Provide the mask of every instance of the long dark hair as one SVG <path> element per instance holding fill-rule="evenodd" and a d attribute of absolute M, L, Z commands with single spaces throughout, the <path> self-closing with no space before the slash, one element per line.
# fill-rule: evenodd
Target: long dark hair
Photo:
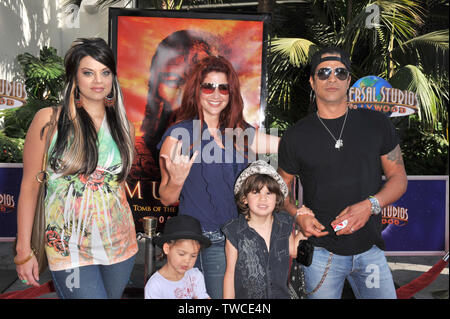
<path fill-rule="evenodd" d="M 133 159 L 134 150 L 133 139 L 130 134 L 130 129 L 124 108 L 122 96 L 116 73 L 116 65 L 113 52 L 102 38 L 80 38 L 73 42 L 72 46 L 65 55 L 66 85 L 61 111 L 58 122 L 58 133 L 55 145 L 51 154 L 49 163 L 52 169 L 65 175 L 78 174 L 88 175 L 94 172 L 97 166 L 98 159 L 97 134 L 94 124 L 90 116 L 83 107 L 75 107 L 74 102 L 74 93 L 76 85 L 76 76 L 80 62 L 84 57 L 89 56 L 108 67 L 113 74 L 113 91 L 116 97 L 114 105 L 110 107 L 105 107 L 107 120 L 111 134 L 120 152 L 122 161 L 122 169 L 118 176 L 118 181 L 124 181 L 130 170 Z"/>

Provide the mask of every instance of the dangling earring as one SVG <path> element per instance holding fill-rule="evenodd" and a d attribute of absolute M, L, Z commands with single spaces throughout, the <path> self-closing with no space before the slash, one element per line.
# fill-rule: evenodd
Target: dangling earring
<path fill-rule="evenodd" d="M 78 87 L 77 85 L 74 91 L 74 101 L 75 105 L 77 108 L 81 108 L 82 106 L 82 104 L 80 100 L 80 92 Z"/>
<path fill-rule="evenodd" d="M 104 103 L 106 107 L 112 107 L 114 106 L 116 101 L 114 92 L 114 88 L 113 87 L 111 91 L 104 99 Z"/>
<path fill-rule="evenodd" d="M 316 91 L 312 90 L 310 92 L 310 104 L 313 104 L 315 100 L 315 92 Z"/>
<path fill-rule="evenodd" d="M 310 111 L 317 111 L 317 107 L 315 103 L 316 97 L 315 92 L 316 91 L 312 90 L 310 92 L 310 103 L 309 107 Z"/>

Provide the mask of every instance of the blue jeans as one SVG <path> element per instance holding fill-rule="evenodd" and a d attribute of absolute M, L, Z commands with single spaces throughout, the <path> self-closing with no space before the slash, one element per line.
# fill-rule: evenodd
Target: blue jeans
<path fill-rule="evenodd" d="M 135 261 L 135 255 L 125 261 L 110 265 L 93 265 L 85 266 L 59 271 L 51 271 L 52 276 L 56 292 L 59 298 L 64 299 L 120 299 L 129 280 Z"/>
<path fill-rule="evenodd" d="M 203 232 L 203 235 L 207 237 L 211 240 L 211 246 L 201 251 L 198 256 L 195 266 L 196 267 L 203 272 L 206 288 L 209 295 L 212 299 L 223 299 L 223 280 L 226 267 L 225 246 L 225 236 L 219 231 L 214 232 Z"/>
<path fill-rule="evenodd" d="M 363 253 L 351 256 L 344 256 L 333 254 L 332 259 L 331 266 L 325 279 L 321 287 L 314 293 L 307 296 L 308 299 L 340 299 L 341 297 L 345 279 L 348 279 L 354 294 L 357 299 L 396 299 L 396 292 L 391 272 L 387 263 L 384 252 L 375 245 L 371 249 Z M 312 264 L 308 267 L 303 267 L 305 276 L 306 288 L 307 293 L 313 291 L 320 281 L 322 277 L 330 255 L 329 251 L 321 247 L 315 247 Z"/>

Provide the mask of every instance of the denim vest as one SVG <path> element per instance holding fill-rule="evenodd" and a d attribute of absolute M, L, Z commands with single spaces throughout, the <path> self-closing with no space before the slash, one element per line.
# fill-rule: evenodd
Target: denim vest
<path fill-rule="evenodd" d="M 254 229 L 249 226 L 247 221 L 243 215 L 241 215 L 226 224 L 222 229 L 226 237 L 238 251 L 238 258 L 236 262 L 234 281 L 235 299 L 289 299 L 290 297 L 287 284 L 290 258 L 289 255 L 289 237 L 293 229 L 293 220 L 291 216 L 285 212 L 280 212 L 272 214 L 274 216 L 270 241 L 270 249 L 268 252 L 265 241 Z"/>

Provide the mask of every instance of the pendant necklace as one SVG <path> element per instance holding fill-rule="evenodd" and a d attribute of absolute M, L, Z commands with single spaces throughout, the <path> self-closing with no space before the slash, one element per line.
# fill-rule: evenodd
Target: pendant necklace
<path fill-rule="evenodd" d="M 318 110 L 316 113 L 317 117 L 321 123 L 325 128 L 334 140 L 336 142 L 334 147 L 338 150 L 344 145 L 343 142 L 342 137 L 343 129 L 344 129 L 348 113 L 348 107 L 347 109 L 340 133 L 339 137 L 337 140 L 335 137 L 328 128 L 325 124 L 321 119 L 318 113 Z"/>

